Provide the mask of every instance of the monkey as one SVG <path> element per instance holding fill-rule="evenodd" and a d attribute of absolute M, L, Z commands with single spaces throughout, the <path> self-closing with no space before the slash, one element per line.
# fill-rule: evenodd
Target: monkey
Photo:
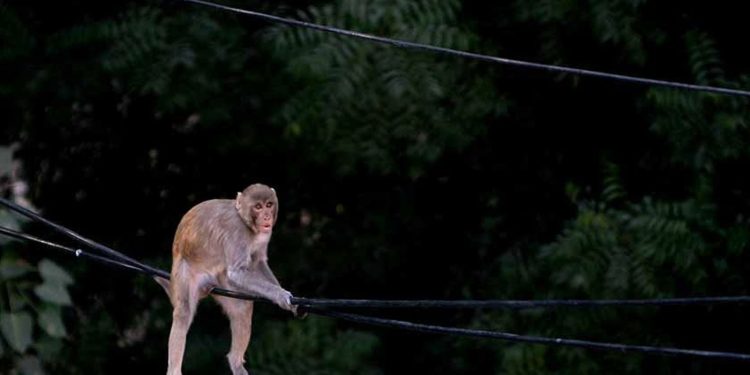
<path fill-rule="evenodd" d="M 198 301 L 210 293 L 213 287 L 235 290 L 270 300 L 282 308 L 297 315 L 296 306 L 291 304 L 292 294 L 282 287 L 268 265 L 268 246 L 278 215 L 278 199 L 274 189 L 262 184 L 253 184 L 237 194 L 236 200 L 215 199 L 202 202 L 191 208 L 182 218 L 177 227 L 172 248 L 173 259 L 170 280 L 156 279 L 167 292 L 173 307 L 173 318 L 168 345 L 168 375 L 180 375 L 187 333 L 195 314 Z M 230 320 L 231 335 L 231 348 L 227 356 L 232 375 L 248 375 L 244 366 L 244 356 L 250 341 L 253 309 L 253 302 L 221 296 L 213 296 Z"/>

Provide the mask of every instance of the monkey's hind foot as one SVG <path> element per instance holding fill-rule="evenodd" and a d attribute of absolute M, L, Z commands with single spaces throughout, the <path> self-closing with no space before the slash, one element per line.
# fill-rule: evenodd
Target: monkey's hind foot
<path fill-rule="evenodd" d="M 249 375 L 248 371 L 244 368 L 243 363 L 244 365 L 244 361 L 241 357 L 239 360 L 235 359 L 233 359 L 231 355 L 228 355 L 229 365 L 232 372 L 232 375 Z"/>

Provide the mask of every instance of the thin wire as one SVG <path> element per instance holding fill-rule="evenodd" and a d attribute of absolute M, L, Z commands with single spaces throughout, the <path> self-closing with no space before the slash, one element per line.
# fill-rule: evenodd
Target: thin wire
<path fill-rule="evenodd" d="M 135 267 L 129 264 L 113 260 L 109 258 L 89 253 L 81 249 L 77 249 L 52 242 L 27 234 L 15 231 L 5 227 L 0 227 L 0 233 L 14 238 L 38 243 L 49 247 L 64 251 L 77 257 L 81 257 L 93 260 L 103 264 L 109 265 L 115 267 L 120 267 L 128 270 L 147 274 L 151 275 L 151 273 L 141 268 Z"/>
<path fill-rule="evenodd" d="M 649 306 L 669 306 L 708 305 L 738 303 L 750 303 L 750 296 L 716 296 L 710 297 L 648 299 L 572 300 L 559 299 L 551 300 L 383 300 L 361 299 L 331 299 L 292 297 L 292 304 L 304 307 L 353 308 L 398 309 L 412 308 L 425 309 L 525 309 L 559 307 L 572 307 L 570 308 L 617 306 L 626 307 Z M 159 277 L 169 280 L 170 276 L 167 272 L 146 265 L 137 261 L 135 265 L 113 260 L 88 253 L 80 249 L 74 249 L 6 228 L 0 227 L 0 233 L 59 249 L 96 260 L 100 262 L 122 266 L 155 277 Z M 263 298 L 221 288 L 213 288 L 212 293 L 233 298 L 257 301 L 271 302 Z M 60 228 L 68 229 L 46 220 L 47 224 L 53 224 Z M 17 207 L 7 206 L 14 209 Z"/>
<path fill-rule="evenodd" d="M 28 209 L 3 198 L 0 198 L 0 204 L 16 212 L 33 220 L 41 223 L 64 235 L 80 242 L 92 248 L 117 259 L 122 262 L 137 268 L 141 268 L 149 271 L 162 277 L 168 278 L 169 274 L 161 270 L 149 266 L 106 246 L 85 237 L 65 227 L 48 220 L 45 218 Z"/>
<path fill-rule="evenodd" d="M 64 251 L 77 257 L 81 257 L 93 260 L 116 268 L 118 267 L 150 276 L 162 278 L 168 280 L 170 279 L 170 274 L 162 270 L 156 269 L 152 267 L 148 267 L 144 264 L 140 263 L 136 266 L 120 261 L 90 253 L 81 249 L 77 249 L 49 241 L 4 227 L 0 226 L 0 233 L 14 238 L 34 242 L 49 247 Z M 210 292 L 214 294 L 239 299 L 264 302 L 272 302 L 263 298 L 220 288 L 213 288 Z"/>
<path fill-rule="evenodd" d="M 703 357 L 710 358 L 750 361 L 750 354 L 674 348 L 631 345 L 570 339 L 521 335 L 505 332 L 459 328 L 431 325 L 338 312 L 314 306 L 299 306 L 305 311 L 323 316 L 351 321 L 364 324 L 382 326 L 427 333 L 444 334 L 471 337 L 499 339 L 504 341 L 533 343 L 547 345 L 578 347 L 582 348 L 626 352 L 638 352 L 650 354 Z M 62 250 L 80 257 L 91 259 L 108 265 L 157 277 L 164 277 L 165 271 L 153 272 L 151 268 L 135 267 L 127 263 L 88 253 L 80 249 L 75 249 L 0 226 L 0 233 L 19 239 L 35 242 L 43 245 Z M 229 297 L 250 300 L 260 300 L 256 297 L 232 291 L 214 288 L 211 293 Z"/>
<path fill-rule="evenodd" d="M 628 307 L 643 306 L 675 306 L 721 304 L 738 303 L 750 303 L 750 296 L 718 296 L 714 297 L 673 298 L 653 299 L 616 299 L 594 300 L 570 299 L 535 300 L 382 300 L 360 299 L 330 299 L 296 298 L 295 302 L 301 306 L 314 306 L 336 308 L 351 308 L 402 309 L 406 308 L 431 309 L 514 309 L 518 310 L 538 308 L 561 307 L 593 307 L 616 306 Z"/>
<path fill-rule="evenodd" d="M 307 307 L 313 306 L 343 308 L 369 308 L 390 309 L 394 308 L 449 309 L 522 309 L 560 307 L 592 307 L 615 306 L 627 307 L 644 306 L 671 306 L 704 305 L 738 303 L 750 303 L 750 296 L 717 296 L 713 297 L 697 297 L 654 299 L 620 299 L 598 300 L 567 300 L 563 299 L 549 300 L 383 300 L 361 299 L 321 299 L 298 297 L 292 297 L 291 304 Z M 0 198 L 0 204 L 23 215 L 50 227 L 76 240 L 116 258 L 121 262 L 155 277 L 160 277 L 168 280 L 170 276 L 168 272 L 154 268 L 74 232 L 6 199 Z M 216 288 L 211 291 L 218 295 L 240 299 L 271 302 L 263 298 L 221 288 Z M 33 237 L 33 241 L 52 247 L 64 248 L 64 246 Z M 29 236 L 17 232 L 14 236 Z M 8 233 L 9 229 L 4 228 L 4 233 Z"/>
<path fill-rule="evenodd" d="M 707 358 L 740 360 L 741 361 L 750 361 L 750 354 L 674 348 L 637 345 L 630 345 L 571 339 L 521 335 L 504 332 L 450 327 L 422 324 L 405 321 L 372 317 L 333 311 L 313 307 L 307 309 L 316 314 L 363 324 L 388 327 L 427 333 L 444 334 L 460 336 L 488 338 L 516 342 L 531 343 L 556 346 L 564 346 L 623 352 L 637 352 L 649 354 L 702 357 Z"/>
<path fill-rule="evenodd" d="M 510 59 L 425 44 L 377 36 L 359 32 L 276 16 L 264 13 L 237 8 L 201 0 L 181 0 L 186 2 L 250 16 L 278 23 L 317 30 L 347 36 L 390 45 L 401 48 L 423 50 L 501 64 L 548 71 L 565 73 L 583 76 L 588 76 L 626 82 L 696 91 L 701 91 L 736 96 L 750 97 L 750 91 L 703 85 L 691 84 L 611 73 L 599 71 Z"/>

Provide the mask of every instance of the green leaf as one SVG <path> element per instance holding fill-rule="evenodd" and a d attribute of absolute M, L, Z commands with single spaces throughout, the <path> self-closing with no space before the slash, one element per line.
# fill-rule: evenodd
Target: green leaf
<path fill-rule="evenodd" d="M 0 357 L 3 357 L 4 355 L 4 347 L 2 343 L 2 341 L 0 341 Z"/>
<path fill-rule="evenodd" d="M 0 146 L 0 176 L 2 175 L 9 174 L 12 170 L 12 151 L 10 147 L 4 146 Z"/>
<path fill-rule="evenodd" d="M 48 259 L 44 259 L 39 262 L 39 271 L 43 279 L 50 282 L 57 283 L 64 285 L 68 285 L 73 283 L 73 278 L 69 274 L 69 273 L 55 263 Z"/>
<path fill-rule="evenodd" d="M 9 211 L 0 208 L 0 225 L 9 229 L 17 231 L 20 229 L 19 220 L 15 217 L 11 215 Z M 10 237 L 4 235 L 0 235 L 0 245 L 13 241 L 15 240 Z M 0 172 L 0 177 L 2 174 Z"/>
<path fill-rule="evenodd" d="M 26 263 L 20 260 L 3 259 L 0 263 L 0 280 L 8 280 L 22 276 L 27 273 L 34 269 Z"/>
<path fill-rule="evenodd" d="M 38 316 L 38 324 L 46 333 L 53 337 L 59 337 L 57 338 L 65 337 L 67 334 L 65 326 L 62 320 L 61 312 L 60 308 L 53 306 L 48 306 L 41 311 Z"/>
<path fill-rule="evenodd" d="M 67 290 L 63 285 L 50 283 L 51 282 L 46 282 L 40 285 L 39 285 L 34 288 L 34 292 L 44 301 L 59 305 L 71 305 L 72 303 L 70 296 Z"/>
<path fill-rule="evenodd" d="M 16 313 L 3 313 L 0 317 L 0 329 L 9 345 L 16 351 L 23 354 L 32 342 L 32 329 L 33 325 L 32 318 L 27 312 L 18 312 Z"/>

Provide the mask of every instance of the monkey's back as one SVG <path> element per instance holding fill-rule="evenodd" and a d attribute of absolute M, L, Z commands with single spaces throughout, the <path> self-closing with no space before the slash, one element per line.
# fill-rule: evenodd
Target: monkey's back
<path fill-rule="evenodd" d="M 246 246 L 251 239 L 249 230 L 236 211 L 234 205 L 234 200 L 222 199 L 215 199 L 202 202 L 193 207 L 183 216 L 176 230 L 172 249 L 174 262 L 173 267 L 180 261 L 186 262 L 192 267 L 200 267 L 196 271 L 219 271 L 215 267 L 225 267 L 224 252 L 227 247 Z"/>

